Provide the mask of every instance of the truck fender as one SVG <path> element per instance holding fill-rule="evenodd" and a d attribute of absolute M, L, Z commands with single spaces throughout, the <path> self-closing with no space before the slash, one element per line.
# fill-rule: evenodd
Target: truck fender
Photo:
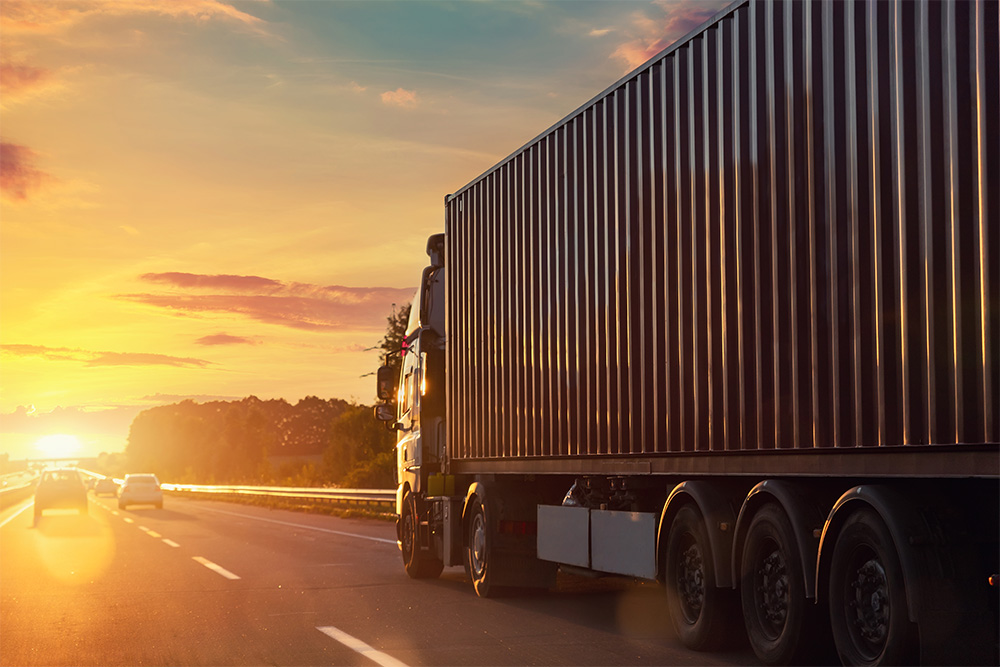
<path fill-rule="evenodd" d="M 467 490 L 462 507 L 461 521 L 463 545 L 468 546 L 468 538 L 467 529 L 469 508 L 474 497 L 478 497 L 480 501 L 489 512 L 490 505 L 489 504 L 486 485 L 481 482 L 477 481 L 471 484 Z"/>
<path fill-rule="evenodd" d="M 929 539 L 924 528 L 924 522 L 914 505 L 905 495 L 888 486 L 872 484 L 855 486 L 840 496 L 831 509 L 825 522 L 819 542 L 816 565 L 815 596 L 817 601 L 821 600 L 823 583 L 828 580 L 833 547 L 845 521 L 859 506 L 867 506 L 876 511 L 885 523 L 893 539 L 903 572 L 904 583 L 907 593 L 907 605 L 910 622 L 917 622 L 919 615 L 920 602 L 918 598 L 920 586 L 913 585 L 920 579 L 922 569 L 914 549 L 900 547 Z"/>
<path fill-rule="evenodd" d="M 411 490 L 408 483 L 398 484 L 396 491 L 396 519 L 395 523 L 397 539 L 397 547 L 402 550 L 401 521 L 404 500 Z"/>
<path fill-rule="evenodd" d="M 713 565 L 717 587 L 734 587 L 730 562 L 732 550 L 732 529 L 735 524 L 735 517 L 725 494 L 715 485 L 705 481 L 689 480 L 676 485 L 669 494 L 662 510 L 657 533 L 657 565 L 662 578 L 662 565 L 665 561 L 666 555 L 665 550 L 672 523 L 679 509 L 686 504 L 694 504 L 702 515 L 712 552 Z"/>
<path fill-rule="evenodd" d="M 772 480 L 759 481 L 748 493 L 741 507 L 735 530 L 733 543 L 732 570 L 733 581 L 739 581 L 739 569 L 749 526 L 757 510 L 767 502 L 772 501 L 777 503 L 788 516 L 795 534 L 795 538 L 801 557 L 804 586 L 803 595 L 810 599 L 815 597 L 816 583 L 816 569 L 815 556 L 818 552 L 818 540 L 814 535 L 823 525 L 823 517 L 815 502 L 796 484 L 783 480 Z"/>

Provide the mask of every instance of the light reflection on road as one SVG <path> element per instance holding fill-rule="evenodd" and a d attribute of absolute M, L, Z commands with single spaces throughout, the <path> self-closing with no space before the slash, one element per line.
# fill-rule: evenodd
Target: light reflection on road
<path fill-rule="evenodd" d="M 103 576 L 112 561 L 115 550 L 114 538 L 105 513 L 80 515 L 74 510 L 47 510 L 32 528 L 33 540 L 39 560 L 51 576 L 65 584 L 79 585 L 93 582 Z"/>

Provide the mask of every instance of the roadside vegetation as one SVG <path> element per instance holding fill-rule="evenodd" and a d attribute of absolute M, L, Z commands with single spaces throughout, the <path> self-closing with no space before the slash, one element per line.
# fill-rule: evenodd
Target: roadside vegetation
<path fill-rule="evenodd" d="M 394 488 L 395 435 L 372 417 L 372 406 L 333 398 L 305 397 L 293 405 L 282 399 L 263 400 L 251 395 L 239 401 L 214 401 L 199 403 L 192 400 L 152 408 L 139 413 L 132 422 L 125 453 L 100 455 L 96 472 L 117 477 L 138 470 L 156 473 L 163 482 L 186 484 L 228 484 L 356 488 Z M 403 338 L 410 309 L 408 305 L 389 314 L 385 336 L 380 343 L 384 363 L 399 364 Z"/>

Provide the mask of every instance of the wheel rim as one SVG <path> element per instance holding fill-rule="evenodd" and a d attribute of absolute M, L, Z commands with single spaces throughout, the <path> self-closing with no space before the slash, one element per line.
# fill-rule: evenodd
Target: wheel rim
<path fill-rule="evenodd" d="M 789 600 L 789 583 L 787 565 L 781 549 L 773 542 L 767 541 L 758 552 L 757 565 L 754 572 L 754 589 L 757 614 L 761 628 L 767 637 L 772 640 L 780 636 L 787 620 Z"/>
<path fill-rule="evenodd" d="M 486 530 L 485 521 L 482 513 L 477 513 L 473 519 L 471 535 L 470 554 L 470 567 L 473 574 L 476 579 L 481 579 L 484 573 L 486 564 Z"/>
<path fill-rule="evenodd" d="M 847 627 L 854 644 L 865 657 L 871 659 L 879 656 L 885 647 L 891 616 L 888 581 L 884 567 L 877 555 L 871 549 L 858 549 L 852 557 L 845 584 Z"/>
<path fill-rule="evenodd" d="M 413 514 L 408 507 L 404 513 L 402 523 L 402 533 L 401 537 L 402 547 L 402 551 L 404 558 L 408 561 L 413 553 L 414 543 L 414 523 Z"/>
<path fill-rule="evenodd" d="M 700 616 L 705 602 L 705 584 L 704 561 L 701 549 L 696 540 L 690 535 L 686 535 L 677 568 L 677 588 L 681 611 L 687 623 L 696 623 Z"/>

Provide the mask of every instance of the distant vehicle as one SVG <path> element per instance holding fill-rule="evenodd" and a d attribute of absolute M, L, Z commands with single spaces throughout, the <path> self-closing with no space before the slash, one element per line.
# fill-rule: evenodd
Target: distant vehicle
<path fill-rule="evenodd" d="M 86 515 L 88 511 L 88 503 L 86 486 L 79 472 L 74 468 L 57 468 L 43 471 L 36 490 L 34 505 L 34 515 L 36 520 L 40 518 L 44 510 L 56 508 L 77 509 L 81 515 Z"/>
<path fill-rule="evenodd" d="M 159 508 L 163 507 L 163 495 L 158 478 L 153 474 L 127 474 L 118 493 L 118 505 L 120 509 L 125 509 L 128 505 L 139 504 L 152 504 Z"/>
<path fill-rule="evenodd" d="M 113 496 L 118 496 L 118 486 L 112 477 L 107 477 L 102 479 L 97 480 L 93 488 L 96 497 L 105 494 Z"/>

